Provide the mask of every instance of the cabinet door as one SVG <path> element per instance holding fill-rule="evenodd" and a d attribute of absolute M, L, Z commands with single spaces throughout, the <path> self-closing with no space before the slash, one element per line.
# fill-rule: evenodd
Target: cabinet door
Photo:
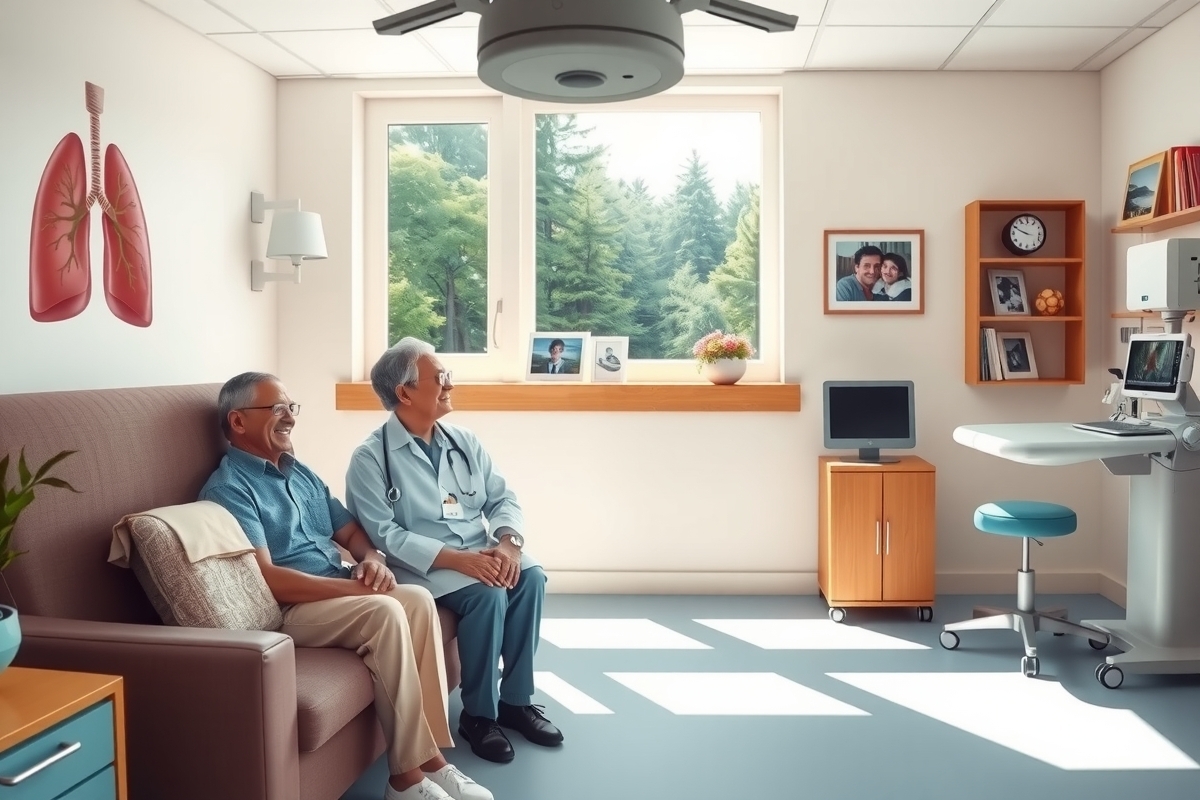
<path fill-rule="evenodd" d="M 829 601 L 877 601 L 881 599 L 883 482 L 880 474 L 841 472 L 830 475 L 829 522 L 830 548 L 830 572 Z"/>
<path fill-rule="evenodd" d="M 894 472 L 883 475 L 884 555 L 882 577 L 882 599 L 898 601 L 932 601 L 934 597 L 935 557 L 935 481 L 933 472 Z"/>

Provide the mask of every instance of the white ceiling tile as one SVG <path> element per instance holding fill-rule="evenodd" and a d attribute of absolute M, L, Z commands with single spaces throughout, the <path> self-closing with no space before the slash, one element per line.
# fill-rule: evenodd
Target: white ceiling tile
<path fill-rule="evenodd" d="M 1144 27 L 1162 27 L 1168 24 L 1200 3 L 1200 0 L 1175 0 L 1175 2 L 1157 14 L 1151 19 L 1144 23 Z"/>
<path fill-rule="evenodd" d="M 973 27 L 993 4 L 995 0 L 907 0 L 900 2 L 893 0 L 834 0 L 826 21 L 826 25 L 876 26 L 897 25 L 922 26 L 964 26 Z"/>
<path fill-rule="evenodd" d="M 1096 71 L 1102 69 L 1159 30 L 1155 28 L 1136 28 L 1107 48 L 1095 55 L 1093 59 L 1087 62 L 1082 68 L 1087 71 Z"/>
<path fill-rule="evenodd" d="M 450 74 L 446 67 L 416 36 L 380 36 L 373 29 L 345 31 L 297 31 L 270 34 L 272 38 L 302 58 L 316 65 L 325 73 L 337 75 L 367 75 Z"/>
<path fill-rule="evenodd" d="M 1166 0 L 1005 0 L 986 22 L 985 26 L 1058 26 L 1075 27 L 1108 26 L 1129 27 L 1137 24 L 1157 10 Z"/>
<path fill-rule="evenodd" d="M 878 27 L 827 27 L 822 32 L 809 67 L 816 69 L 921 70 L 937 69 L 972 29 L 968 27 L 914 27 L 900 28 Z"/>
<path fill-rule="evenodd" d="M 815 33 L 816 27 L 798 27 L 795 31 L 770 33 L 740 25 L 715 27 L 708 26 L 691 28 L 685 33 L 685 70 L 689 72 L 700 71 L 777 70 L 802 68 Z"/>
<path fill-rule="evenodd" d="M 245 32 L 250 30 L 225 13 L 215 8 L 204 0 L 142 0 L 147 4 L 159 10 L 190 28 L 203 34 L 218 33 Z"/>
<path fill-rule="evenodd" d="M 985 27 L 978 30 L 948 66 L 948 70 L 1044 70 L 1049 71 L 1072 70 L 1103 47 L 1117 38 L 1123 32 L 1115 28 L 995 28 Z"/>
<path fill-rule="evenodd" d="M 827 0 L 749 0 L 755 4 L 781 12 L 796 15 L 798 19 L 797 26 L 815 26 L 819 24 Z M 723 26 L 740 24 L 703 12 L 696 11 L 684 14 L 682 18 L 685 26 Z"/>
<path fill-rule="evenodd" d="M 457 72 L 471 74 L 476 72 L 478 64 L 477 56 L 478 42 L 477 29 L 452 27 L 437 25 L 420 30 L 415 35 L 419 36 Z"/>
<path fill-rule="evenodd" d="M 322 74 L 318 70 L 256 33 L 232 33 L 230 34 L 213 34 L 209 36 L 210 40 L 225 47 L 276 77 L 315 76 Z"/>
<path fill-rule="evenodd" d="M 375 0 L 208 0 L 213 4 L 255 29 L 263 32 L 314 30 L 372 29 L 372 21 L 388 15 L 384 7 Z"/>

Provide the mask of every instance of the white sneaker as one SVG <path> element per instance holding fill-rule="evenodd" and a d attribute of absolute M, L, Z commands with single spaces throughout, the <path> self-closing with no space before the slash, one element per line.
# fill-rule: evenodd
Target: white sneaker
<path fill-rule="evenodd" d="M 390 784 L 386 785 L 384 800 L 452 800 L 451 796 L 427 777 L 420 782 L 402 791 L 394 789 Z"/>
<path fill-rule="evenodd" d="M 473 780 L 452 764 L 448 765 L 433 773 L 428 773 L 428 780 L 434 783 L 443 790 L 453 800 L 494 800 L 493 794 L 488 790 Z"/>

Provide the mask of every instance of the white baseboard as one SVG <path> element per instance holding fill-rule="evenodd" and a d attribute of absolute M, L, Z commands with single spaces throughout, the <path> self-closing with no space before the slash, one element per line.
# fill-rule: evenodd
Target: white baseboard
<path fill-rule="evenodd" d="M 818 593 L 816 572 L 743 573 L 739 572 L 642 572 L 568 571 L 548 570 L 547 592 L 564 594 L 765 595 L 814 595 Z M 1126 590 L 1124 584 L 1100 572 L 1058 572 L 1039 570 L 1036 578 L 1037 592 L 1052 594 L 1099 594 L 1124 607 Z M 936 591 L 940 594 L 1016 594 L 1016 576 L 1013 570 L 998 572 L 960 573 L 941 573 L 937 574 Z"/>

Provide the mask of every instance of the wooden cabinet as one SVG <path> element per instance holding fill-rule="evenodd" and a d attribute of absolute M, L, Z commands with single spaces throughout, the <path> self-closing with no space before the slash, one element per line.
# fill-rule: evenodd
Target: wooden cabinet
<path fill-rule="evenodd" d="M 0 797 L 15 800 L 126 800 L 124 740 L 123 686 L 121 677 L 12 667 L 0 673 Z"/>
<path fill-rule="evenodd" d="M 842 461 L 836 456 L 820 456 L 819 461 L 819 500 L 818 585 L 829 605 L 831 620 L 842 622 L 847 607 L 917 606 L 920 620 L 931 620 L 935 591 L 936 529 L 935 468 L 919 457 L 905 456 L 895 463 L 870 464 Z"/>
<path fill-rule="evenodd" d="M 970 385 L 1011 386 L 1084 384 L 1086 356 L 1086 210 L 1084 201 L 1017 200 L 1013 201 L 978 200 L 965 207 L 965 382 Z M 1030 333 L 1038 375 L 1037 379 L 984 381 L 981 377 L 980 332 L 982 328 Z M 996 315 L 988 280 L 988 270 L 1020 270 L 1024 276 L 1031 315 Z M 1002 245 L 1000 234 L 1002 227 L 1020 213 L 1034 213 L 1047 224 L 1046 244 L 1032 256 L 1012 256 Z M 1066 308 L 1056 316 L 1039 316 L 1031 302 L 1042 289 L 1057 289 L 1063 293 Z"/>

